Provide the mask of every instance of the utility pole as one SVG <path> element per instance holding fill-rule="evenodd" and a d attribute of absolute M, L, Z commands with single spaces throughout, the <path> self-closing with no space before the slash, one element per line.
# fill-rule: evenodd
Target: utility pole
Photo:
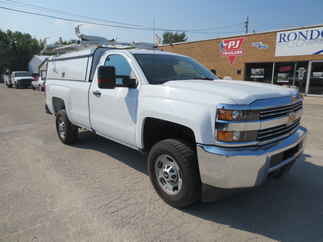
<path fill-rule="evenodd" d="M 245 23 L 244 21 L 245 27 L 245 33 L 248 34 L 249 30 L 249 16 L 247 16 Z"/>

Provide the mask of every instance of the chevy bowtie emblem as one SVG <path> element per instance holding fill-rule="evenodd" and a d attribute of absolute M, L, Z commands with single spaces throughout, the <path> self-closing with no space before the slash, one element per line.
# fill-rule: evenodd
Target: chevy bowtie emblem
<path fill-rule="evenodd" d="M 300 97 L 294 96 L 292 98 L 292 102 L 296 102 L 299 98 Z"/>

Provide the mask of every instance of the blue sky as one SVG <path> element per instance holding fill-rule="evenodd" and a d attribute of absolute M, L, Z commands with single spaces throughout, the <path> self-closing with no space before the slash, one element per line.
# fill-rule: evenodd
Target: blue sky
<path fill-rule="evenodd" d="M 190 40 L 208 39 L 217 37 L 243 33 L 243 22 L 248 15 L 250 19 L 250 30 L 258 32 L 297 26 L 323 24 L 323 0 L 273 0 L 269 1 L 253 0 L 227 0 L 223 1 L 215 0 L 141 0 L 126 1 L 94 0 L 89 1 L 71 0 L 15 0 L 24 3 L 34 4 L 50 8 L 59 9 L 77 14 L 95 17 L 103 19 L 147 26 L 153 26 L 154 18 L 156 27 L 161 28 L 184 29 L 209 29 L 204 33 L 187 33 Z M 0 8 L 0 29 L 4 30 L 9 29 L 27 32 L 38 38 L 50 37 L 49 42 L 55 42 L 60 36 L 64 39 L 75 38 L 73 29 L 76 24 L 42 17 L 9 12 Z M 125 30 L 89 25 L 84 25 L 80 30 L 88 34 L 104 36 L 108 38 L 117 37 L 121 41 L 152 41 L 152 31 Z M 6 0 L 0 0 L 0 6 L 29 10 L 33 10 L 29 7 L 13 4 Z M 60 15 L 55 12 L 51 15 Z"/>

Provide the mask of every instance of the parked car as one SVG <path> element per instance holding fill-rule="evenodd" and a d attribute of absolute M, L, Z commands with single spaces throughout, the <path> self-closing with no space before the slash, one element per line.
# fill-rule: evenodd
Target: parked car
<path fill-rule="evenodd" d="M 180 208 L 188 206 L 201 199 L 202 186 L 207 185 L 226 189 L 252 187 L 260 185 L 270 176 L 282 176 L 302 154 L 307 130 L 300 125 L 303 106 L 302 99 L 297 90 L 262 83 L 220 80 L 213 73 L 191 58 L 177 54 L 154 50 L 97 48 L 92 50 L 85 50 L 66 54 L 49 59 L 46 86 L 46 104 L 49 112 L 55 114 L 57 134 L 62 143 L 70 145 L 77 142 L 80 127 L 107 138 L 147 154 L 148 172 L 153 186 L 161 198 L 172 206 Z"/>
<path fill-rule="evenodd" d="M 34 80 L 31 82 L 31 86 L 33 90 L 35 90 L 44 91 L 45 81 L 43 78 L 38 75 L 33 75 Z"/>
<path fill-rule="evenodd" d="M 11 75 L 11 82 L 13 86 L 18 89 L 19 88 L 27 88 L 31 86 L 31 82 L 33 81 L 33 78 L 31 73 L 26 71 L 13 71 Z"/>
<path fill-rule="evenodd" d="M 47 72 L 43 70 L 39 76 L 39 74 L 35 75 L 34 76 L 34 81 L 32 81 L 32 89 L 35 90 L 44 91 L 45 89 L 46 76 Z"/>
<path fill-rule="evenodd" d="M 35 90 L 44 91 L 45 83 L 45 81 L 40 79 L 36 81 L 32 81 L 31 86 L 32 84 L 32 89 Z"/>

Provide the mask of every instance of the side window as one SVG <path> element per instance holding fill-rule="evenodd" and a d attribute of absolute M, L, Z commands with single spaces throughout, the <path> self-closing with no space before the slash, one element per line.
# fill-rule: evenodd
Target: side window
<path fill-rule="evenodd" d="M 122 85 L 123 83 L 124 78 L 128 77 L 129 78 L 131 76 L 132 72 L 131 68 L 127 60 L 123 56 L 119 55 L 115 54 L 117 55 L 112 55 L 108 56 L 104 64 L 106 66 L 111 66 L 115 67 L 116 73 L 116 84 L 118 85 Z"/>

